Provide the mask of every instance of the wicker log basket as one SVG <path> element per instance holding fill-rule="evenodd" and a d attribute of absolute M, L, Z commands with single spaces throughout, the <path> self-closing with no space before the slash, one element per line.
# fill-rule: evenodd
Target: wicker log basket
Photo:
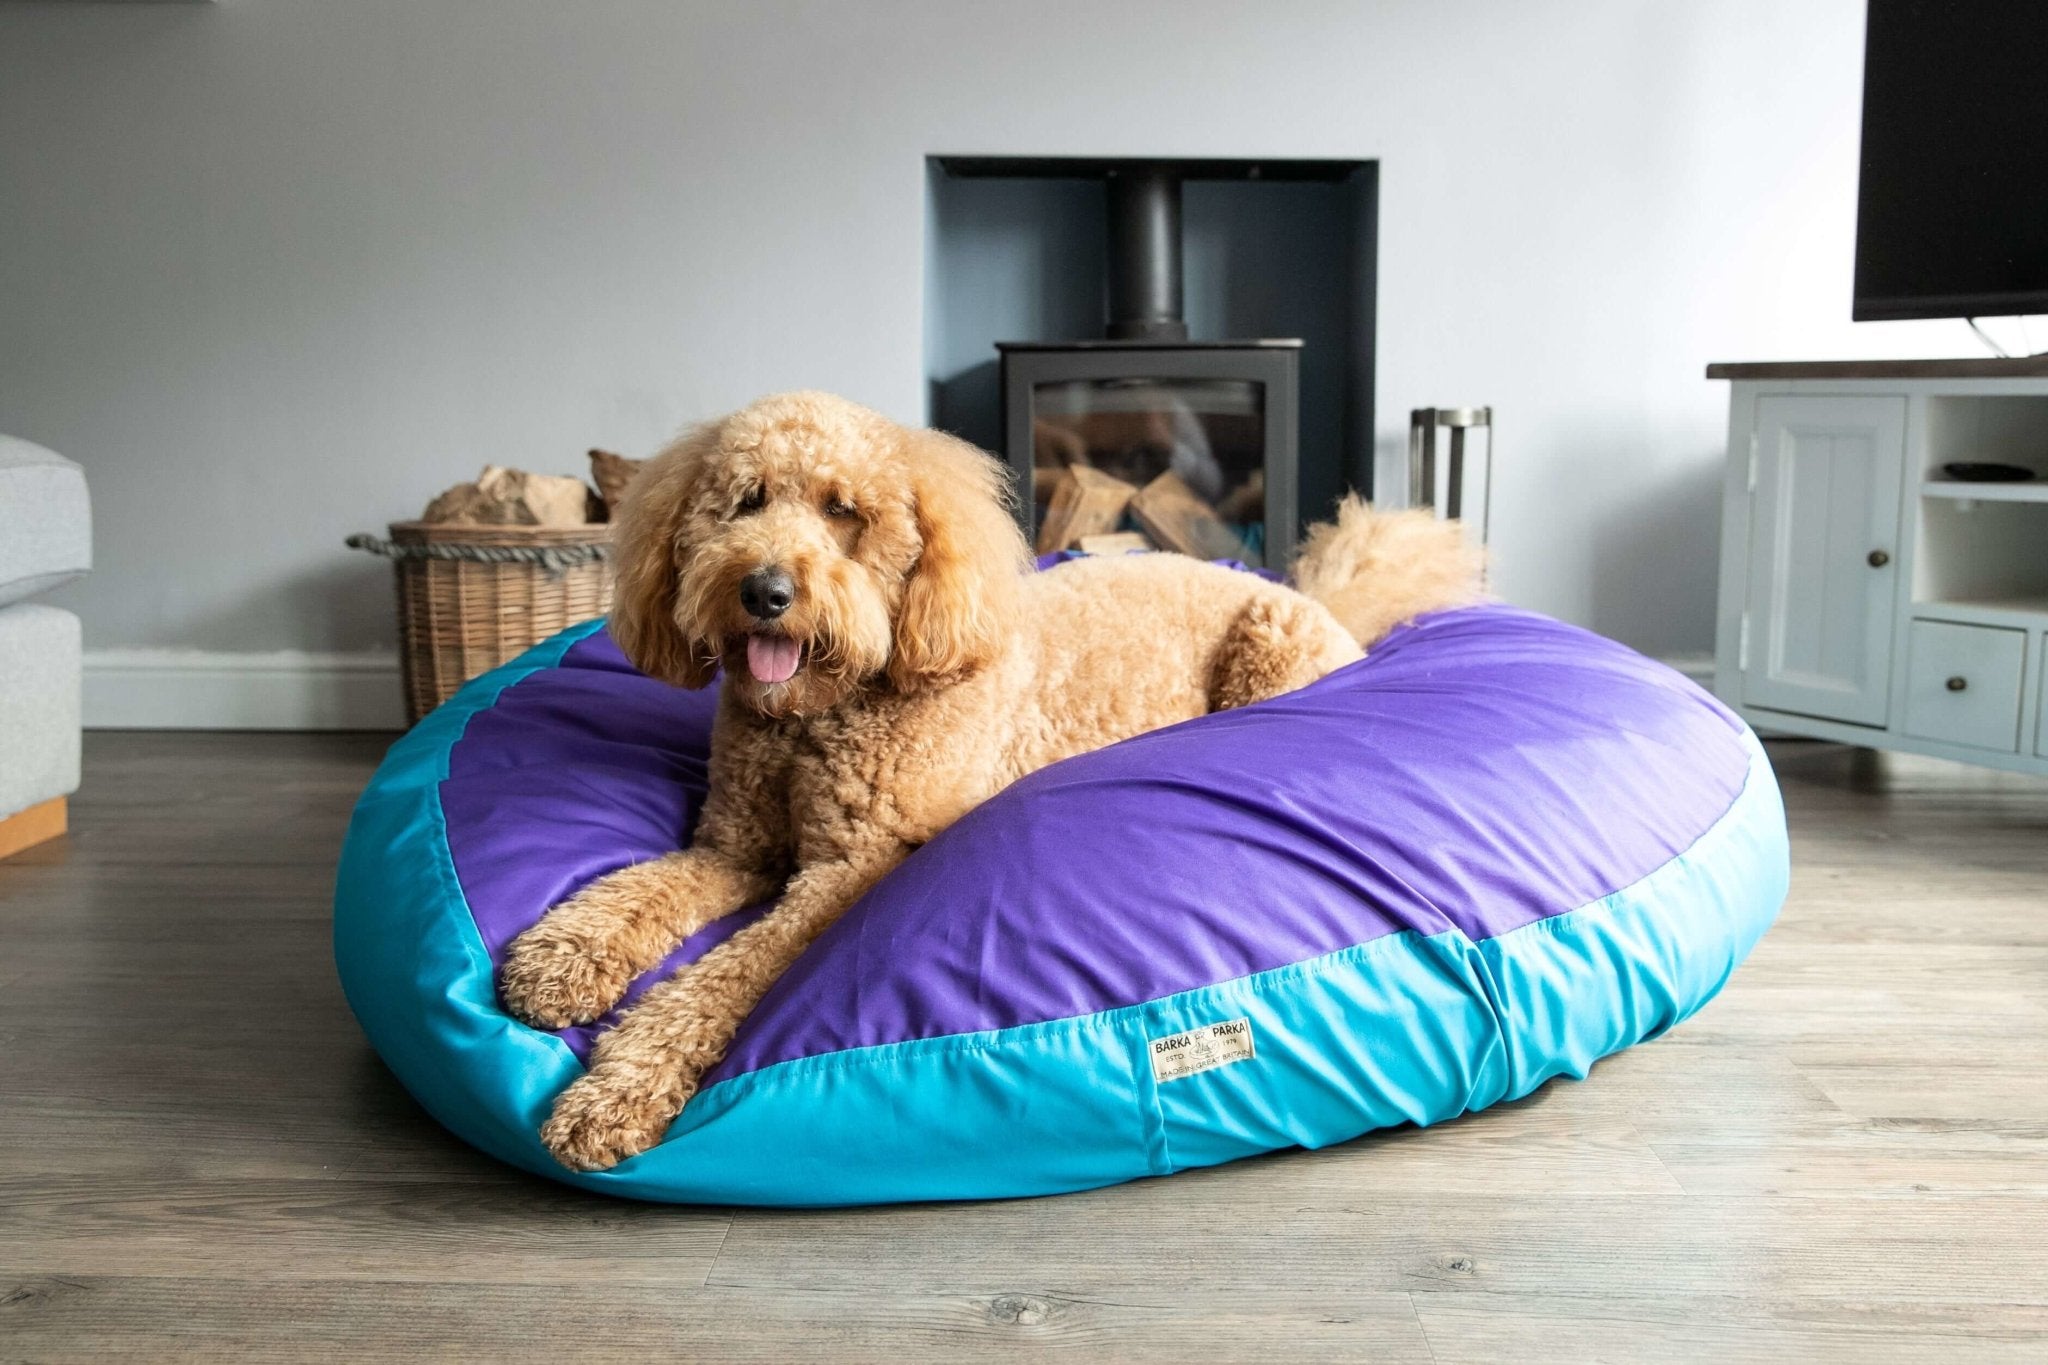
<path fill-rule="evenodd" d="M 405 522 L 390 525 L 388 540 L 366 535 L 350 536 L 347 545 L 393 559 L 396 578 L 403 679 L 409 723 L 414 723 L 451 696 L 464 682 L 506 662 L 565 628 L 610 611 L 613 588 L 608 524 L 555 527 Z"/>

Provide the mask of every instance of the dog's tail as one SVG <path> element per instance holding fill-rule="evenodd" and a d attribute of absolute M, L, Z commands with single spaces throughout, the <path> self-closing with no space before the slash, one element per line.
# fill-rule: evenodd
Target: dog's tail
<path fill-rule="evenodd" d="M 1483 552 L 1469 543 L 1459 523 L 1440 520 L 1427 510 L 1377 511 L 1354 493 L 1340 502 L 1335 521 L 1312 525 L 1291 570 L 1297 589 L 1324 605 L 1362 646 L 1370 646 L 1394 627 L 1426 612 L 1475 603 L 1483 599 Z"/>

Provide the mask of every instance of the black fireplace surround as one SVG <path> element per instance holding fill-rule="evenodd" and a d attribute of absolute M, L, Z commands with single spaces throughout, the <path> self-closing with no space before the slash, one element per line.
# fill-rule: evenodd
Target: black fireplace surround
<path fill-rule="evenodd" d="M 1082 532 L 1117 531 L 1116 543 L 1148 542 L 1160 548 L 1279 565 L 1290 558 L 1302 518 L 1302 337 L 1191 338 L 1183 309 L 1182 188 L 1189 181 L 1239 181 L 1236 203 L 1259 181 L 1353 183 L 1362 163 L 986 158 L 935 158 L 948 177 L 1096 179 L 1104 185 L 1104 327 L 1097 338 L 999 340 L 1002 450 L 1018 481 L 1020 516 L 1040 551 L 1071 548 Z M 1363 355 L 1356 342 L 1317 354 L 1323 402 L 1341 385 L 1345 412 L 1321 414 L 1322 431 L 1342 425 L 1347 439 L 1370 429 L 1370 311 L 1365 312 Z M 1277 230 L 1256 256 L 1274 265 L 1287 262 L 1298 230 L 1293 220 L 1269 214 Z M 1094 501 L 1078 524 L 1059 509 L 1078 468 Z M 1320 515 L 1338 469 L 1316 470 L 1308 491 Z M 1357 487 L 1356 460 L 1324 448 L 1324 463 L 1343 462 L 1342 481 Z M 1269 324 L 1292 316 L 1270 307 L 1253 320 Z M 1369 252 L 1371 189 L 1364 194 Z M 1370 310 L 1370 259 L 1362 299 Z M 1120 516 L 1113 510 L 1124 496 L 1132 509 Z M 1246 292 L 1243 280 L 1232 280 L 1233 297 Z"/>

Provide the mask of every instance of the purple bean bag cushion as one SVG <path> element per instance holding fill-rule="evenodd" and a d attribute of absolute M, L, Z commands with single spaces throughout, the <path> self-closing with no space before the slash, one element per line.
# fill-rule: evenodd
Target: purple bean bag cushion
<path fill-rule="evenodd" d="M 1036 1194 L 1079 1189 L 1295 1146 L 1326 1146 L 1393 1123 L 1430 1124 L 1522 1094 L 1673 1026 L 1711 998 L 1775 916 L 1788 880 L 1783 810 L 1763 751 L 1738 719 L 1679 675 L 1599 636 L 1520 610 L 1493 605 L 1443 613 L 1397 631 L 1361 662 L 1283 698 L 1164 729 L 1036 772 L 976 809 L 881 882 L 772 989 L 662 1144 L 601 1174 L 563 1170 L 535 1136 L 557 1093 L 582 1071 L 593 1031 L 537 1032 L 503 1012 L 494 977 L 507 944 L 549 907 L 599 875 L 685 844 L 704 795 L 712 694 L 674 690 L 634 672 L 594 620 L 471 684 L 394 746 L 356 809 L 337 882 L 336 953 L 349 1000 L 375 1046 L 418 1100 L 464 1138 L 511 1163 L 592 1189 L 658 1200 L 807 1205 Z M 742 914 L 692 937 L 635 992 L 745 924 Z"/>

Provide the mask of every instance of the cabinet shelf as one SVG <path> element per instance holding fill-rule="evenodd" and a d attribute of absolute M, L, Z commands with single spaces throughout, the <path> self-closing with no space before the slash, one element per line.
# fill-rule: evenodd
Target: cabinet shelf
<path fill-rule="evenodd" d="M 2048 625 L 2048 595 L 2030 596 L 1959 598 L 1915 601 L 1910 609 L 1915 618 L 1980 621 L 1988 624 L 2016 626 L 2024 628 Z"/>
<path fill-rule="evenodd" d="M 1914 602 L 1958 602 L 1988 605 L 2039 601 L 2048 596 L 2048 496 L 2026 500 L 1979 498 L 1972 501 L 1928 496 L 1920 500 L 1917 530 L 1917 552 L 1914 556 L 1912 592 Z"/>
<path fill-rule="evenodd" d="M 2012 483 L 1969 482 L 1949 480 L 1932 480 L 1921 483 L 1921 496 L 1967 501 L 2048 503 L 2048 480 Z"/>

